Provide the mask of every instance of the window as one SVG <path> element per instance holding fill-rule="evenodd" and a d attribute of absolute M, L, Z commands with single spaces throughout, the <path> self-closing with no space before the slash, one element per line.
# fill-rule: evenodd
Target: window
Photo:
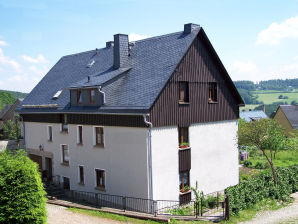
<path fill-rule="evenodd" d="M 61 114 L 61 124 L 62 122 L 61 127 L 61 131 L 64 132 L 68 132 L 68 127 L 67 114 L 63 114 L 62 116 Z"/>
<path fill-rule="evenodd" d="M 104 170 L 96 169 L 95 168 L 96 182 L 96 187 L 103 188 L 105 188 L 105 172 Z"/>
<path fill-rule="evenodd" d="M 81 104 L 82 102 L 82 94 L 81 90 L 77 90 L 77 104 Z"/>
<path fill-rule="evenodd" d="M 180 191 L 184 191 L 184 189 L 186 186 L 190 187 L 189 175 L 189 171 L 183 171 L 185 172 L 180 172 L 179 175 L 179 181 L 180 187 L 179 185 Z"/>
<path fill-rule="evenodd" d="M 208 100 L 210 104 L 211 103 L 217 102 L 217 83 L 213 82 L 212 82 L 210 83 L 209 84 L 209 96 Z"/>
<path fill-rule="evenodd" d="M 182 147 L 188 147 L 189 145 L 189 132 L 188 127 L 179 127 L 179 145 L 180 149 Z"/>
<path fill-rule="evenodd" d="M 48 137 L 47 135 L 48 141 L 52 141 L 53 138 L 52 133 L 52 126 L 47 126 L 47 131 Z"/>
<path fill-rule="evenodd" d="M 89 91 L 89 96 L 90 104 L 94 104 L 95 102 L 95 90 L 93 89 Z"/>
<path fill-rule="evenodd" d="M 77 144 L 83 144 L 83 135 L 82 130 L 83 132 L 83 126 L 77 126 Z"/>
<path fill-rule="evenodd" d="M 179 103 L 188 103 L 189 101 L 189 91 L 188 82 L 180 82 L 179 85 Z"/>
<path fill-rule="evenodd" d="M 95 144 L 93 145 L 100 146 L 104 146 L 104 132 L 103 127 L 95 127 L 94 129 L 95 137 L 94 135 L 95 139 Z"/>
<path fill-rule="evenodd" d="M 69 163 L 69 154 L 68 145 L 62 145 L 62 163 L 66 165 L 70 164 Z"/>
<path fill-rule="evenodd" d="M 79 182 L 80 184 L 84 184 L 84 166 L 80 165 L 79 168 Z"/>

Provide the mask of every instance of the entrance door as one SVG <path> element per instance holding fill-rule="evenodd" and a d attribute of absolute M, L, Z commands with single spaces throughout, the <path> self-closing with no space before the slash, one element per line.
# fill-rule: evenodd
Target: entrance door
<path fill-rule="evenodd" d="M 46 171 L 47 175 L 46 173 L 47 176 L 46 176 L 49 182 L 50 181 L 52 180 L 52 160 L 51 158 L 47 158 L 46 156 L 45 161 L 46 169 L 47 173 Z"/>
<path fill-rule="evenodd" d="M 63 177 L 63 188 L 67 190 L 70 190 L 70 182 L 69 178 L 65 177 Z"/>
<path fill-rule="evenodd" d="M 39 170 L 41 173 L 42 169 L 42 157 L 37 155 L 31 154 L 29 154 L 29 158 L 34 162 L 36 162 L 39 166 Z"/>

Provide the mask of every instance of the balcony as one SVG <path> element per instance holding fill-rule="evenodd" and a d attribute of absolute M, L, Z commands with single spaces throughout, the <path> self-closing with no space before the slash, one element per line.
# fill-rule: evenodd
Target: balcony
<path fill-rule="evenodd" d="M 191 148 L 189 147 L 185 148 L 180 148 L 179 151 L 179 172 L 187 171 L 191 169 Z"/>

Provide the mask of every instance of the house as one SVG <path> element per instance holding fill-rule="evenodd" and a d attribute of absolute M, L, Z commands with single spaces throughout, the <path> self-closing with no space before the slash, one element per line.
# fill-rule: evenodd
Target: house
<path fill-rule="evenodd" d="M 229 186 L 237 184 L 239 179 L 238 170 L 237 131 L 238 126 L 239 108 L 243 101 L 219 58 L 202 28 L 194 24 L 185 24 L 183 31 L 150 38 L 129 43 L 128 35 L 114 34 L 114 41 L 107 42 L 105 48 L 98 49 L 62 57 L 23 101 L 18 110 L 23 120 L 26 147 L 30 157 L 40 164 L 41 170 L 47 170 L 50 175 L 61 180 L 66 188 L 74 190 L 127 196 L 150 199 L 183 200 L 190 197 L 190 191 L 184 192 L 187 186 L 194 186 L 197 180 L 200 188 L 206 193 L 222 190 Z"/>
<path fill-rule="evenodd" d="M 7 123 L 9 120 L 14 121 L 15 121 L 15 111 L 19 104 L 20 104 L 21 100 L 19 99 L 18 99 L 12 104 L 6 104 L 2 110 L 1 109 L 0 116 L 0 133 L 3 134 L 3 124 Z"/>
<path fill-rule="evenodd" d="M 280 105 L 277 110 L 273 118 L 274 119 L 285 129 L 287 133 L 298 133 L 297 131 L 298 129 L 298 106 L 292 105 Z"/>
<path fill-rule="evenodd" d="M 263 110 L 259 110 L 255 111 L 241 111 L 240 114 L 240 118 L 243 119 L 247 122 L 254 121 L 262 119 L 266 119 L 269 117 L 266 114 Z"/>

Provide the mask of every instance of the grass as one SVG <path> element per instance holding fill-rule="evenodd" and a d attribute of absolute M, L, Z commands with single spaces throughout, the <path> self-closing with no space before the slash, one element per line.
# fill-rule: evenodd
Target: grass
<path fill-rule="evenodd" d="M 227 223 L 232 224 L 251 220 L 255 217 L 258 212 L 263 211 L 272 210 L 276 210 L 289 205 L 290 202 L 284 203 L 286 202 L 281 203 L 277 203 L 275 200 L 269 199 L 264 199 L 256 204 L 252 207 L 251 208 L 240 211 L 238 215 L 231 216 L 230 220 L 228 221 L 226 221 L 224 220 L 219 223 Z"/>
<path fill-rule="evenodd" d="M 263 101 L 266 104 L 271 104 L 274 102 L 284 102 L 286 101 L 289 105 L 293 100 L 297 100 L 298 98 L 298 92 L 268 92 L 254 91 L 253 94 L 254 96 L 258 96 L 257 100 L 259 101 Z M 287 98 L 289 99 L 281 99 L 277 98 L 281 95 L 289 97 Z"/>
<path fill-rule="evenodd" d="M 281 151 L 277 152 L 276 157 L 274 160 L 273 158 L 273 162 L 276 167 L 284 167 L 291 166 L 297 164 L 298 164 L 298 151 L 296 150 L 283 150 L 285 151 Z M 257 162 L 260 162 L 266 164 L 267 162 L 266 158 L 259 152 L 252 153 L 250 153 L 250 156 L 249 161 L 253 162 L 252 163 L 253 168 Z M 269 151 L 267 151 L 267 154 L 269 154 Z"/>

